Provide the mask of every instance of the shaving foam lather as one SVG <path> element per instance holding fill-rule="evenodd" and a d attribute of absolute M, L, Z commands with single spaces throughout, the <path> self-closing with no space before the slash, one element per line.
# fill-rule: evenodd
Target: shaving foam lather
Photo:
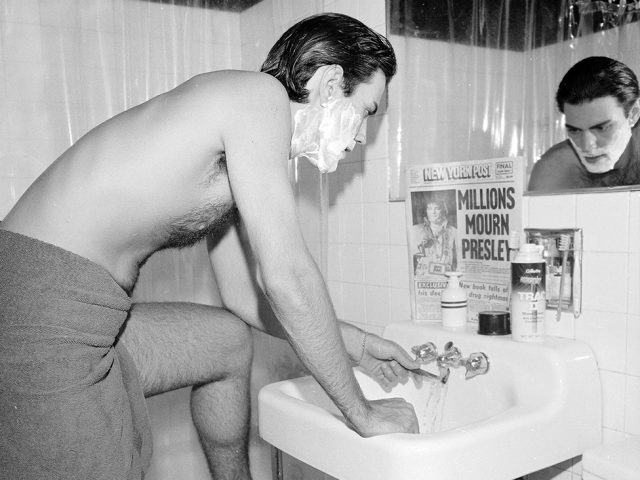
<path fill-rule="evenodd" d="M 297 111 L 294 116 L 294 130 L 291 143 L 291 157 L 305 157 L 323 173 L 334 172 L 340 160 L 351 150 L 355 147 L 355 138 L 364 118 L 357 113 L 351 102 L 345 98 L 331 100 L 321 107 L 309 105 Z"/>

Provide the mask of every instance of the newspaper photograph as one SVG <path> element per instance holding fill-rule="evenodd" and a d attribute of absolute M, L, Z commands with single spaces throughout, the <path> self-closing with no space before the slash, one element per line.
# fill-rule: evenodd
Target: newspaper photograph
<path fill-rule="evenodd" d="M 469 322 L 477 322 L 479 312 L 487 310 L 506 310 L 508 306 L 510 278 L 510 260 L 509 239 L 511 231 L 522 232 L 522 196 L 524 181 L 523 157 L 503 158 L 411 166 L 407 169 L 407 188 L 406 205 L 410 270 L 412 277 L 411 287 L 412 317 L 418 321 L 440 321 L 440 296 L 447 283 L 446 271 L 462 272 L 460 283 L 468 294 Z"/>

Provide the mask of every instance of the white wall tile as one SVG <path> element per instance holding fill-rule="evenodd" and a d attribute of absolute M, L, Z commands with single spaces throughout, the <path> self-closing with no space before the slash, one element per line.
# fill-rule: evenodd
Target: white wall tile
<path fill-rule="evenodd" d="M 340 228 L 339 226 L 339 241 L 349 243 L 363 243 L 363 205 L 359 203 L 338 204 Z"/>
<path fill-rule="evenodd" d="M 355 148 L 350 152 L 348 152 L 344 159 L 340 160 L 340 165 L 344 164 L 353 163 L 361 163 L 364 159 L 364 152 L 366 148 L 366 145 L 356 144 Z"/>
<path fill-rule="evenodd" d="M 362 188 L 362 200 L 365 202 L 382 202 L 388 200 L 388 189 L 387 166 L 386 160 L 374 160 L 368 161 L 364 164 L 364 176 Z"/>
<path fill-rule="evenodd" d="M 329 280 L 338 281 L 342 281 L 342 264 L 340 259 L 341 257 L 341 244 L 331 243 L 328 246 L 328 251 L 327 268 L 328 270 L 327 275 Z"/>
<path fill-rule="evenodd" d="M 406 217 L 405 202 L 389 202 L 389 243 L 392 245 L 407 245 Z"/>
<path fill-rule="evenodd" d="M 411 308 L 410 293 L 408 287 L 403 289 L 397 288 L 389 288 L 389 303 L 390 315 L 389 322 L 395 322 L 407 321 L 411 320 Z"/>
<path fill-rule="evenodd" d="M 640 435 L 640 377 L 630 375 L 626 377 L 627 382 L 626 386 L 625 403 L 625 423 L 624 428 L 625 432 L 634 435 Z"/>
<path fill-rule="evenodd" d="M 384 26 L 386 22 L 386 8 L 384 0 L 358 0 L 358 8 L 359 19 L 372 28 L 379 28 Z"/>
<path fill-rule="evenodd" d="M 342 275 L 341 280 L 346 282 L 357 283 L 364 283 L 364 269 L 363 244 L 341 244 L 340 247 L 341 275 Z"/>
<path fill-rule="evenodd" d="M 383 327 L 389 323 L 390 315 L 390 306 L 388 289 L 384 287 L 366 285 L 365 290 L 366 320 L 368 325 Z"/>
<path fill-rule="evenodd" d="M 389 246 L 385 245 L 363 245 L 364 259 L 364 280 L 367 285 L 373 285 L 386 287 L 390 284 L 389 263 Z"/>
<path fill-rule="evenodd" d="M 610 429 L 621 431 L 624 429 L 625 395 L 625 375 L 617 373 L 605 371 L 601 371 L 601 377 L 603 393 L 603 426 Z"/>
<path fill-rule="evenodd" d="M 627 364 L 626 373 L 629 375 L 633 375 L 640 377 L 640 315 L 628 315 L 627 320 Z M 640 409 L 640 402 L 637 407 Z"/>
<path fill-rule="evenodd" d="M 582 277 L 583 285 L 583 311 L 590 310 L 601 312 L 607 312 L 626 313 L 627 307 L 627 277 L 628 255 L 621 253 L 599 253 L 585 251 L 583 257 L 583 273 Z"/>
<path fill-rule="evenodd" d="M 367 324 L 366 309 L 366 303 L 365 286 L 361 283 L 343 283 L 342 287 L 343 299 L 343 315 L 342 319 L 344 320 Z"/>
<path fill-rule="evenodd" d="M 640 315 L 640 253 L 629 253 L 628 258 L 628 314 Z"/>
<path fill-rule="evenodd" d="M 341 162 L 334 173 L 329 176 L 330 192 L 330 204 L 341 203 L 362 203 L 362 197 L 363 167 L 361 162 L 351 163 Z"/>
<path fill-rule="evenodd" d="M 629 202 L 629 218 L 628 222 L 629 226 L 629 251 L 632 253 L 640 253 L 640 191 L 635 191 L 630 193 Z"/>
<path fill-rule="evenodd" d="M 628 252 L 629 243 L 629 192 L 620 192 L 616 193 L 601 193 L 597 195 L 577 195 L 577 222 L 583 230 L 583 247 L 585 251 L 618 252 Z"/>
<path fill-rule="evenodd" d="M 576 195 L 552 195 L 548 196 L 533 196 L 527 197 L 528 201 L 528 221 L 525 219 L 527 227 L 538 228 L 572 228 L 579 227 L 576 222 Z"/>
<path fill-rule="evenodd" d="M 359 18 L 360 11 L 358 1 L 350 0 L 336 0 L 333 4 L 333 9 L 334 7 L 336 12 L 348 15 L 357 18 Z"/>
<path fill-rule="evenodd" d="M 388 131 L 389 127 L 387 115 L 379 113 L 371 117 L 369 117 L 367 121 L 366 144 L 364 148 L 364 160 L 367 162 L 374 160 L 386 160 L 388 153 Z"/>
<path fill-rule="evenodd" d="M 328 212 L 328 243 L 334 243 L 340 241 L 340 209 L 338 205 L 334 205 L 329 207 Z"/>
<path fill-rule="evenodd" d="M 407 246 L 397 246 L 393 245 L 389 247 L 390 286 L 395 288 L 408 289 L 410 284 L 409 264 Z"/>
<path fill-rule="evenodd" d="M 624 373 L 626 368 L 626 345 L 621 344 L 620 339 L 625 338 L 626 334 L 626 327 L 627 319 L 625 314 L 619 314 L 608 312 L 601 312 L 585 311 L 580 320 L 576 325 L 576 339 L 586 342 L 594 351 L 599 368 L 601 369 Z"/>
<path fill-rule="evenodd" d="M 366 244 L 385 244 L 389 243 L 390 230 L 389 223 L 388 203 L 379 202 L 377 203 L 365 203 L 363 206 L 363 242 Z"/>

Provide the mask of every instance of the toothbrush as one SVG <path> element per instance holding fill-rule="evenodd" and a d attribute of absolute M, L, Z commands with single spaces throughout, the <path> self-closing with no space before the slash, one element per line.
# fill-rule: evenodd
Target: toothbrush
<path fill-rule="evenodd" d="M 559 292 L 557 313 L 556 314 L 556 321 L 560 321 L 561 317 L 565 276 L 566 267 L 571 239 L 570 235 L 566 234 L 561 234 L 559 240 L 558 250 L 562 252 L 562 259 L 561 274 Z"/>
<path fill-rule="evenodd" d="M 520 246 L 520 236 L 518 231 L 514 230 L 512 230 L 509 235 L 508 246 L 510 250 L 510 260 L 513 260 L 513 256 L 518 250 Z"/>

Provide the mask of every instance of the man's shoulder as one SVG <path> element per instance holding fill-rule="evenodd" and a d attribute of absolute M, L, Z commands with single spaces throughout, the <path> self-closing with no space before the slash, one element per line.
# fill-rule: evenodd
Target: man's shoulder
<path fill-rule="evenodd" d="M 528 190 L 553 190 L 569 188 L 575 188 L 574 182 L 583 175 L 583 168 L 575 152 L 568 141 L 563 141 L 549 148 L 534 165 L 530 177 Z"/>
<path fill-rule="evenodd" d="M 176 90 L 184 89 L 195 95 L 212 95 L 230 99 L 250 100 L 262 96 L 264 101 L 271 99 L 288 101 L 286 91 L 280 82 L 272 76 L 264 73 L 244 70 L 220 70 L 200 74 L 193 77 L 182 84 Z"/>
<path fill-rule="evenodd" d="M 572 160 L 577 157 L 575 152 L 568 140 L 564 140 L 554 145 L 544 152 L 540 159 L 541 163 L 543 161 L 547 162 L 549 161 L 562 160 L 560 161 Z"/>
<path fill-rule="evenodd" d="M 241 125 L 245 127 L 255 119 L 259 119 L 269 112 L 286 111 L 289 116 L 289 101 L 286 91 L 277 79 L 265 73 L 239 70 L 221 70 L 196 75 L 171 90 L 149 102 L 149 112 L 156 112 L 163 122 L 168 122 L 172 119 L 182 124 L 186 121 L 193 125 L 208 129 L 220 127 L 222 132 L 227 127 L 235 129 Z"/>

